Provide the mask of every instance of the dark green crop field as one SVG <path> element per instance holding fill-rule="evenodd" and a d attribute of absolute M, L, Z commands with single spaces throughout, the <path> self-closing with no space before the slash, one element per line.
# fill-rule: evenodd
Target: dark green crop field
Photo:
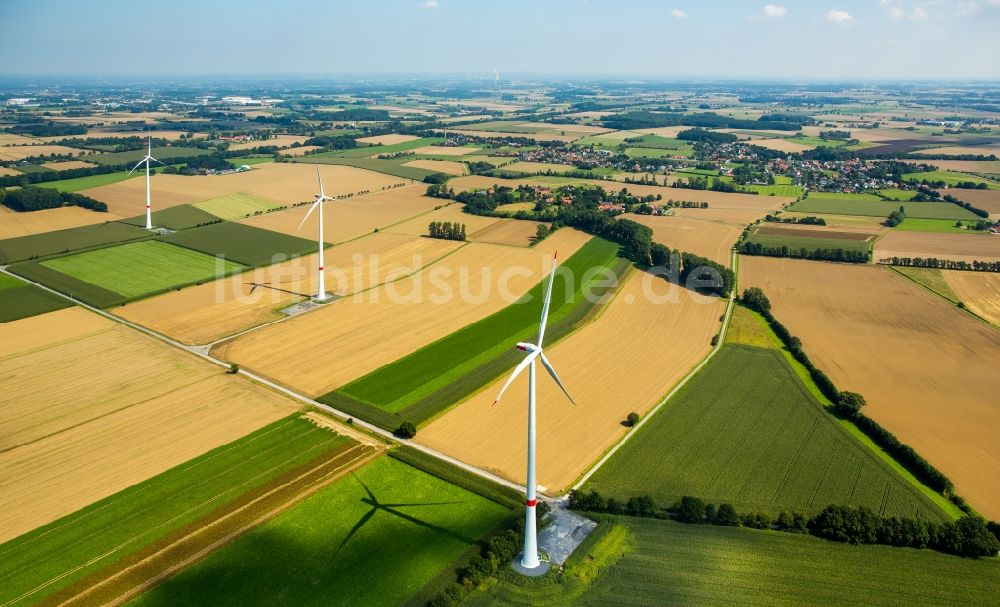
<path fill-rule="evenodd" d="M 238 223 L 223 222 L 165 235 L 161 241 L 214 256 L 221 256 L 228 260 L 252 267 L 269 265 L 294 256 L 310 254 L 317 251 L 317 242 Z"/>
<path fill-rule="evenodd" d="M 830 504 L 865 505 L 879 513 L 944 521 L 951 519 L 914 486 L 891 469 L 888 464 L 854 438 L 810 393 L 778 350 L 729 344 L 591 478 L 585 488 L 618 498 L 648 494 L 667 506 L 686 494 L 716 503 L 730 502 L 741 511 L 759 510 L 775 514 L 786 509 L 812 514 Z"/>

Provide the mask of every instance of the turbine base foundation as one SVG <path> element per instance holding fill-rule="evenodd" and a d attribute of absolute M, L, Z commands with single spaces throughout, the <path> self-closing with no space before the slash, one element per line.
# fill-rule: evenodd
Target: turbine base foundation
<path fill-rule="evenodd" d="M 547 573 L 550 569 L 550 563 L 546 561 L 541 561 L 538 567 L 532 568 L 526 568 L 520 563 L 524 553 L 518 553 L 514 558 L 511 564 L 513 569 L 520 574 L 530 577 L 539 577 Z"/>

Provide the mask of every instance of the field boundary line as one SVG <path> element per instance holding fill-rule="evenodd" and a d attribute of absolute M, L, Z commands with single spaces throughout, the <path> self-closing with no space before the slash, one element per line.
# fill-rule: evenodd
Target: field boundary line
<path fill-rule="evenodd" d="M 721 324 L 716 344 L 703 360 L 692 369 L 651 409 L 642 417 L 638 423 L 601 457 L 576 483 L 571 486 L 571 490 L 577 490 L 581 487 L 629 440 L 672 398 L 721 350 L 725 342 L 725 336 L 731 317 L 735 302 L 736 290 L 735 286 L 729 297 L 724 319 Z M 737 261 L 737 256 L 734 248 L 731 252 L 731 265 L 735 268 Z M 561 499 L 565 495 L 556 498 Z"/>
<path fill-rule="evenodd" d="M 354 457 L 323 476 L 317 481 L 290 499 L 200 550 L 193 555 L 172 565 L 164 571 L 106 604 L 111 605 L 121 604 L 153 586 L 175 572 L 202 558 L 223 544 L 270 519 L 305 499 L 365 462 L 381 455 L 382 449 L 374 448 L 367 450 L 365 445 L 359 444 L 338 455 L 346 455 L 356 449 L 362 449 L 363 453 Z M 314 472 L 316 468 L 305 472 L 217 519 L 197 529 L 150 555 L 64 601 L 59 603 L 59 607 L 70 605 L 125 575 L 130 571 L 150 562 L 169 550 L 233 517 L 268 497 L 284 489 Z"/>
<path fill-rule="evenodd" d="M 1000 330 L 1000 326 L 977 314 L 966 305 L 960 307 L 952 302 L 936 291 L 901 272 L 894 265 L 877 263 L 874 265 L 885 267 L 892 271 L 895 274 L 911 282 L 921 288 L 929 292 L 935 297 L 945 301 L 948 305 L 960 310 L 968 314 L 975 319 L 995 329 Z M 948 270 L 937 268 L 933 268 L 943 272 Z M 951 270 L 955 272 L 961 270 Z"/>

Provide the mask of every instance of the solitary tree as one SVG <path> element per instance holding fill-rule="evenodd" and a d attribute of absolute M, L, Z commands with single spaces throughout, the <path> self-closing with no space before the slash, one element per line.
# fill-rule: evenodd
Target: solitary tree
<path fill-rule="evenodd" d="M 626 418 L 626 425 L 629 427 L 633 427 L 637 425 L 640 421 L 640 417 L 638 413 L 634 412 L 630 412 Z"/>
<path fill-rule="evenodd" d="M 857 393 L 844 391 L 840 393 L 836 403 L 836 409 L 842 414 L 851 417 L 858 415 L 862 407 L 865 406 L 866 402 L 863 396 Z"/>

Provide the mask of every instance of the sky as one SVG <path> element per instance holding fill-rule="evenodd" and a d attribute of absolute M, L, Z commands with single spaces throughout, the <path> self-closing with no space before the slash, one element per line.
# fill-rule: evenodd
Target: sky
<path fill-rule="evenodd" d="M 669 79 L 913 80 L 1000 80 L 1000 0 L 777 0 L 773 3 L 744 0 L 707 1 L 681 0 L 382 0 L 348 1 L 172 0 L 168 2 L 45 0 L 0 0 L 0 74 L 99 76 L 233 74 L 395 75 L 406 74 L 470 76 L 500 73 L 501 77 L 560 76 L 651 77 Z"/>

